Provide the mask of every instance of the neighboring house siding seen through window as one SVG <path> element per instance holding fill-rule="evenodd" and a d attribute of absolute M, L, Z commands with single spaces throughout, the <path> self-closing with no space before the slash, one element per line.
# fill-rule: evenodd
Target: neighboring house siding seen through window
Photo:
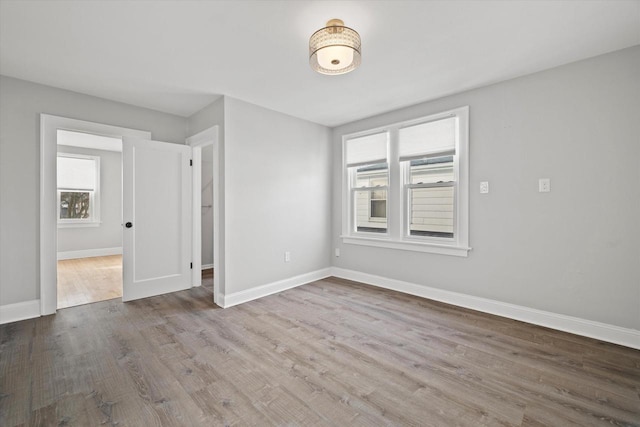
<path fill-rule="evenodd" d="M 100 158 L 96 156 L 89 156 L 76 154 L 58 153 L 57 160 L 57 179 L 58 221 L 59 225 L 73 226 L 78 225 L 98 224 L 100 220 L 99 194 Z"/>
<path fill-rule="evenodd" d="M 343 137 L 344 168 L 343 241 L 347 243 L 466 256 L 468 251 L 468 106 L 458 109 Z"/>

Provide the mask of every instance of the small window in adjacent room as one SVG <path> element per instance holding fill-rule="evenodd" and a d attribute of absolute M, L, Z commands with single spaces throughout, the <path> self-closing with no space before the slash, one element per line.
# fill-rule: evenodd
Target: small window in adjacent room
<path fill-rule="evenodd" d="M 464 256 L 468 255 L 468 245 L 468 106 L 457 109 L 356 134 L 344 136 L 345 195 L 350 195 L 343 205 L 343 241 L 347 243 Z"/>
<path fill-rule="evenodd" d="M 100 219 L 99 194 L 100 157 L 63 153 L 58 153 L 57 160 L 57 187 L 58 225 L 65 225 L 98 224 Z"/>

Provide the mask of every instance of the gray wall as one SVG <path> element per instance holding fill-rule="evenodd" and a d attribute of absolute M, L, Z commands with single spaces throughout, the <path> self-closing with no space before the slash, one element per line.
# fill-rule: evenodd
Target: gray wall
<path fill-rule="evenodd" d="M 68 153 L 89 155 L 100 157 L 100 224 L 96 227 L 58 227 L 58 252 L 75 251 L 94 249 L 122 247 L 122 154 L 119 152 L 58 145 L 58 153 Z"/>
<path fill-rule="evenodd" d="M 331 173 L 331 134 L 328 128 L 225 96 L 225 110 L 226 218 L 226 284 L 225 295 L 328 267 L 330 249 L 331 219 L 329 214 Z M 291 262 L 284 263 L 284 251 L 291 251 Z"/>
<path fill-rule="evenodd" d="M 628 49 L 359 121 L 334 129 L 333 172 L 333 244 L 341 249 L 341 257 L 332 259 L 335 266 L 429 286 L 629 328 L 640 329 L 640 108 L 640 46 Z M 474 248 L 466 258 L 342 244 L 339 238 L 341 227 L 341 135 L 438 112 L 465 105 L 470 105 L 470 245 Z M 552 192 L 537 193 L 538 178 L 550 178 Z M 479 181 L 490 181 L 490 194 L 479 194 Z"/>
<path fill-rule="evenodd" d="M 184 143 L 187 119 L 155 111 L 6 77 L 0 75 L 0 306 L 39 298 L 39 143 L 39 114 L 43 113 L 131 128 L 151 131 L 154 139 L 176 143 Z"/>

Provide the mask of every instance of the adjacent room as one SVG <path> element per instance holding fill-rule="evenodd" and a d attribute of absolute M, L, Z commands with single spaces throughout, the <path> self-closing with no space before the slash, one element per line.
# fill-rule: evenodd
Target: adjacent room
<path fill-rule="evenodd" d="M 640 426 L 640 16 L 640 0 L 387 1 L 187 0 L 0 0 L 0 425 L 239 426 Z"/>
<path fill-rule="evenodd" d="M 56 184 L 57 226 L 57 309 L 122 297 L 122 139 L 85 133 L 57 130 L 57 180 Z"/>

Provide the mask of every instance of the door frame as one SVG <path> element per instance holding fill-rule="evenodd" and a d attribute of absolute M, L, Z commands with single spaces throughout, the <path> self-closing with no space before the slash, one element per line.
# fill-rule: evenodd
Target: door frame
<path fill-rule="evenodd" d="M 192 210 L 193 214 L 192 225 L 192 259 L 193 263 L 192 280 L 192 286 L 202 286 L 202 246 L 201 231 L 202 227 L 201 202 L 202 176 L 201 172 L 202 162 L 202 148 L 211 145 L 213 146 L 213 169 L 212 173 L 213 179 L 213 235 L 214 269 L 220 273 L 214 273 L 213 296 L 214 303 L 221 305 L 220 294 L 220 277 L 222 272 L 220 264 L 220 214 L 219 185 L 221 177 L 220 168 L 219 133 L 219 126 L 215 125 L 187 138 L 185 143 L 192 147 L 193 170 L 192 199 Z"/>
<path fill-rule="evenodd" d="M 45 114 L 40 114 L 40 311 L 42 316 L 56 313 L 57 307 L 57 190 L 57 129 L 121 138 L 127 136 L 147 139 L 151 139 L 151 132 L 109 125 Z"/>

